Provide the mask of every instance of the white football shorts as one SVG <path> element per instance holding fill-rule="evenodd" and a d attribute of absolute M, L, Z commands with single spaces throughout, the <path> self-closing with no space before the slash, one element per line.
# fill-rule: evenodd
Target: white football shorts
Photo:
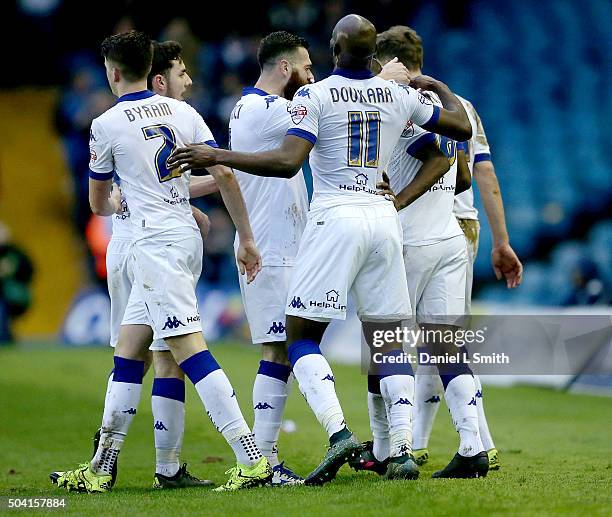
<path fill-rule="evenodd" d="M 410 318 L 411 310 L 402 255 L 402 241 L 401 224 L 392 202 L 378 203 L 367 206 L 338 206 L 330 208 L 311 209 L 294 264 L 286 305 L 286 314 L 322 321 L 346 318 L 347 298 L 351 290 L 356 302 L 357 314 L 362 321 L 396 321 Z"/>
<path fill-rule="evenodd" d="M 153 237 L 136 241 L 133 246 L 134 295 L 130 297 L 125 318 L 137 313 L 137 306 L 144 304 L 148 321 L 154 332 L 154 340 L 198 332 L 202 330 L 195 289 L 202 267 L 203 244 L 199 232 L 190 228 L 157 235 Z"/>
<path fill-rule="evenodd" d="M 132 240 L 122 239 L 111 239 L 107 249 L 106 259 L 108 288 L 111 302 L 111 333 L 110 345 L 114 348 L 117 344 L 121 324 L 139 324 L 150 325 L 144 304 L 138 301 L 136 289 L 132 295 L 133 273 Z M 162 339 L 154 340 L 149 349 L 155 351 L 170 351 L 168 346 Z M 131 296 L 135 297 L 131 304 L 129 302 Z M 129 304 L 130 309 L 129 314 L 127 310 Z"/>
<path fill-rule="evenodd" d="M 432 323 L 456 325 L 464 314 L 465 308 L 465 292 L 468 258 L 466 240 L 462 234 L 433 244 L 421 246 L 404 246 L 404 260 L 410 300 L 418 323 Z"/>
<path fill-rule="evenodd" d="M 282 342 L 286 340 L 285 323 L 285 310 L 290 277 L 292 270 L 292 266 L 263 266 L 253 282 L 247 284 L 246 275 L 239 275 L 240 290 L 253 344 L 272 342 Z"/>

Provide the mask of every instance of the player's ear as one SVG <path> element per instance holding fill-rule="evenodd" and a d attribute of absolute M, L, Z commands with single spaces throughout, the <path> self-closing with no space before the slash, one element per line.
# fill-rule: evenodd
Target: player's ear
<path fill-rule="evenodd" d="M 164 91 L 165 87 L 165 79 L 163 75 L 161 74 L 156 74 L 152 79 L 151 81 L 152 87 L 154 91 Z"/>
<path fill-rule="evenodd" d="M 280 68 L 283 74 L 288 75 L 291 73 L 291 66 L 289 62 L 285 59 L 281 59 L 279 65 L 280 63 Z"/>

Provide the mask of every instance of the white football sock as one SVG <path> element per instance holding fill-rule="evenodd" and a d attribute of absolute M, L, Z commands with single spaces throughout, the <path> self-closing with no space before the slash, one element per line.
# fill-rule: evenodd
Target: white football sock
<path fill-rule="evenodd" d="M 253 387 L 253 397 L 254 417 L 253 432 L 257 446 L 273 467 L 279 464 L 277 444 L 283 417 L 284 411 L 290 388 L 288 381 L 291 370 L 289 366 L 262 360 Z"/>
<path fill-rule="evenodd" d="M 91 467 L 94 472 L 99 473 L 111 474 L 132 420 L 136 413 L 142 389 L 142 378 L 144 371 L 144 362 L 115 357 L 115 366 L 112 383 L 107 394 L 102 422 L 101 436 L 98 448 L 91 462 Z"/>
<path fill-rule="evenodd" d="M 255 444 L 250 430 L 240 410 L 235 393 L 227 377 L 210 352 L 206 350 L 195 354 L 183 362 L 180 366 L 193 383 L 214 426 L 224 437 L 235 453 L 238 463 L 251 467 L 263 457 Z"/>
<path fill-rule="evenodd" d="M 332 371 L 327 361 L 320 352 L 318 345 L 311 341 L 303 340 L 291 345 L 288 350 L 290 360 L 293 365 L 293 373 L 298 382 L 300 390 L 318 420 L 325 429 L 329 437 L 345 428 L 346 424 L 340 404 L 335 391 L 335 383 Z"/>
<path fill-rule="evenodd" d="M 426 449 L 428 444 L 435 418 L 440 405 L 440 400 L 444 393 L 444 388 L 436 366 L 428 366 L 418 366 L 415 379 L 415 401 L 413 431 L 413 449 Z"/>
<path fill-rule="evenodd" d="M 389 437 L 389 425 L 387 415 L 386 406 L 382 395 L 368 391 L 368 411 L 371 429 L 373 437 L 373 454 L 378 461 L 386 460 L 389 456 L 389 448 L 390 444 Z"/>
<path fill-rule="evenodd" d="M 113 379 L 113 375 L 114 371 L 112 369 L 109 375 L 107 382 L 107 386 L 105 394 L 105 398 L 104 407 L 106 407 L 107 406 L 109 394 L 111 390 Z M 100 428 L 102 427 L 102 423 L 101 422 Z"/>
<path fill-rule="evenodd" d="M 156 472 L 170 478 L 177 473 L 180 467 L 180 461 L 184 432 L 185 408 L 185 386 L 183 380 L 176 378 L 154 378 L 151 403 L 153 416 L 156 455 Z"/>
<path fill-rule="evenodd" d="M 410 375 L 391 375 L 380 378 L 380 391 L 386 405 L 389 425 L 389 458 L 399 457 L 412 452 L 412 418 L 414 395 L 414 377 Z"/>
<path fill-rule="evenodd" d="M 484 450 L 480 437 L 478 427 L 478 414 L 475 395 L 476 391 L 473 375 L 469 374 L 463 374 L 453 378 L 448 384 L 445 391 L 445 399 L 453 420 L 456 429 L 460 437 L 459 454 L 468 457 L 474 456 Z"/>
<path fill-rule="evenodd" d="M 488 425 L 484 409 L 484 402 L 482 385 L 478 375 L 474 375 L 474 378 L 476 390 L 476 397 L 478 416 L 479 433 L 485 450 L 489 450 L 495 448 L 495 445 L 488 427 Z"/>

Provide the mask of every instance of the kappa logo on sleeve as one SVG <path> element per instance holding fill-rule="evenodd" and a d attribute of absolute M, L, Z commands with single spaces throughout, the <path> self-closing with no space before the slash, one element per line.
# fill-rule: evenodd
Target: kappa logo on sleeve
<path fill-rule="evenodd" d="M 308 112 L 306 106 L 300 105 L 291 108 L 290 112 L 291 118 L 294 124 L 298 125 L 307 116 Z"/>

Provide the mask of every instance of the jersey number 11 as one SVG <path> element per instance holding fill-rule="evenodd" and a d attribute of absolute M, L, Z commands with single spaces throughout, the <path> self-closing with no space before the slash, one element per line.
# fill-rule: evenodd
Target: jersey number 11
<path fill-rule="evenodd" d="M 351 167 L 360 167 L 377 168 L 379 160 L 379 142 L 380 124 L 381 120 L 379 111 L 368 111 L 364 113 L 360 111 L 352 111 L 348 113 L 348 165 Z"/>

